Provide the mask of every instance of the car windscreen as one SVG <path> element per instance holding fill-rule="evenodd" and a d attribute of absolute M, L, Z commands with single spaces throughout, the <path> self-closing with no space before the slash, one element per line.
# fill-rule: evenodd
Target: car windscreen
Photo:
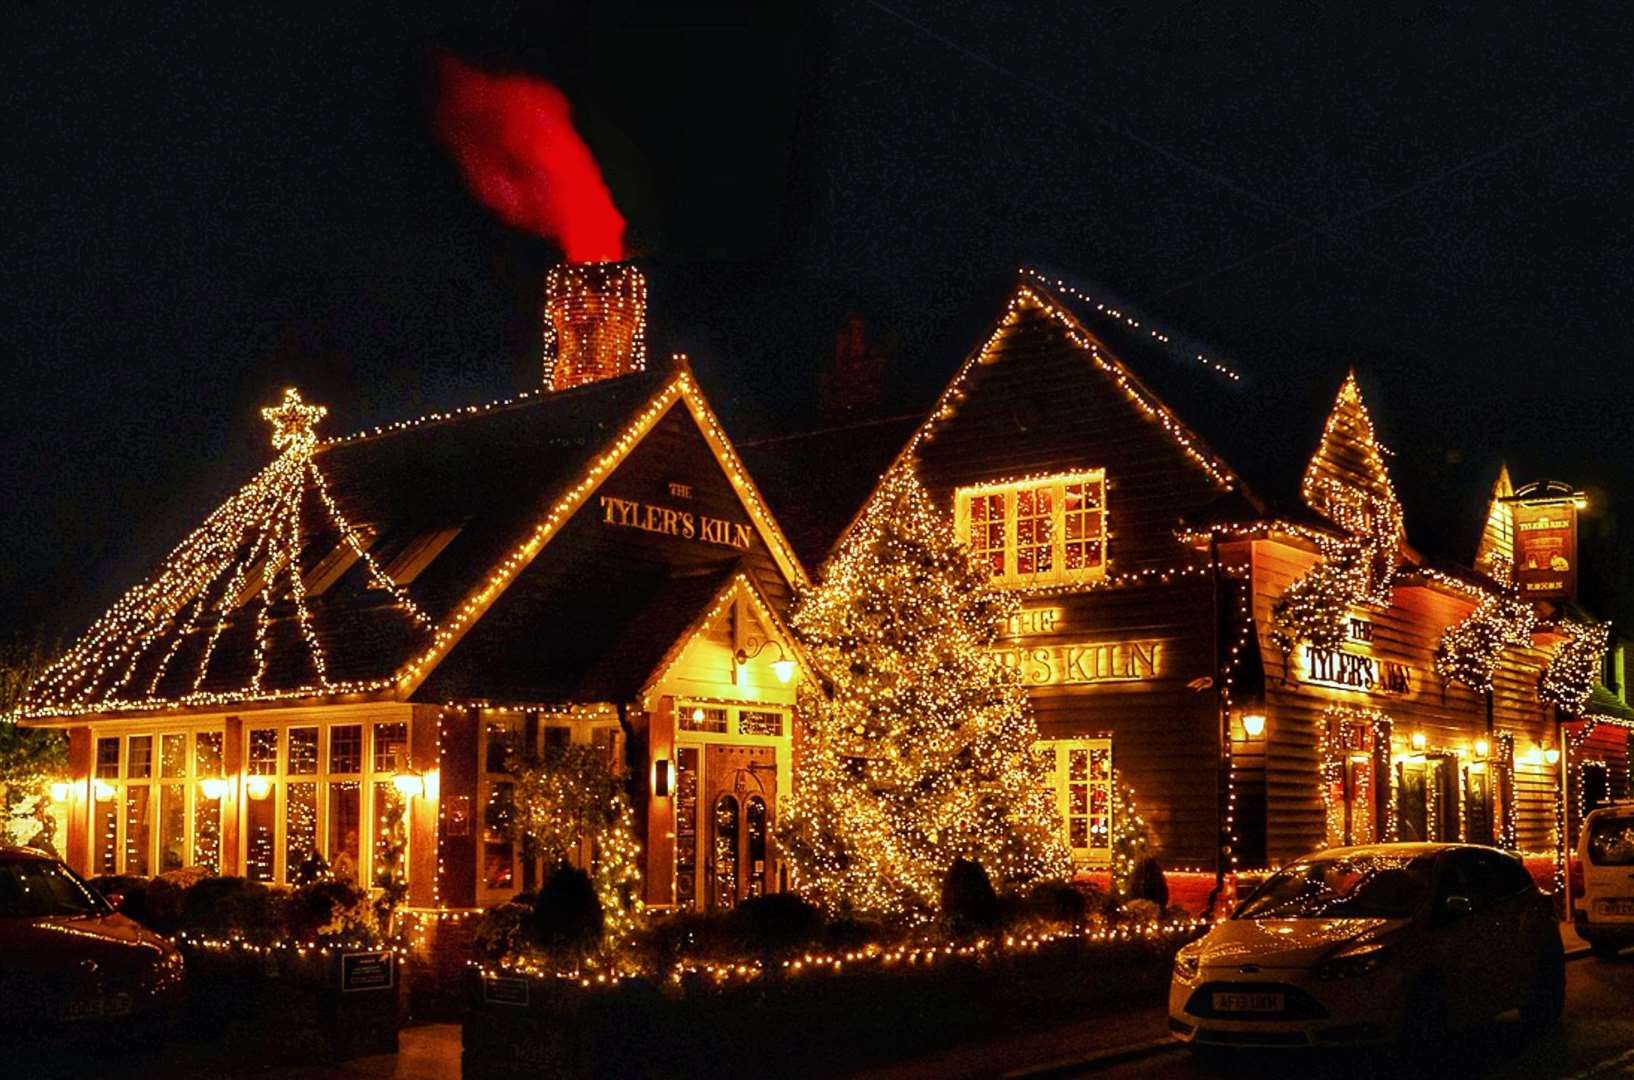
<path fill-rule="evenodd" d="M 38 918 L 42 917 L 100 915 L 108 912 L 106 904 L 85 885 L 58 864 L 41 859 L 15 859 L 0 859 L 0 917 Z"/>
<path fill-rule="evenodd" d="M 1591 822 L 1588 846 L 1589 860 L 1596 865 L 1625 866 L 1634 865 L 1634 816 L 1604 815 Z"/>
<path fill-rule="evenodd" d="M 1302 860 L 1272 875 L 1232 916 L 1239 919 L 1308 918 L 1402 918 L 1410 916 L 1427 897 L 1433 877 L 1434 855 L 1411 856 L 1359 855 Z"/>

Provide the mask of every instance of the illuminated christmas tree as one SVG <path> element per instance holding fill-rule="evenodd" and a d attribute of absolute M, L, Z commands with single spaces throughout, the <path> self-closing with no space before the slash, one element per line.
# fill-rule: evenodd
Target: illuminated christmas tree
<path fill-rule="evenodd" d="M 993 590 L 911 471 L 902 469 L 883 483 L 859 524 L 826 568 L 823 582 L 801 597 L 793 618 L 818 668 L 833 685 L 832 698 L 812 692 L 802 704 L 810 725 L 793 792 L 785 807 L 782 836 L 803 893 L 839 912 L 926 918 L 935 907 L 943 875 L 957 857 L 981 862 L 999 887 L 1069 874 L 1054 796 L 1033 747 L 1039 736 L 1020 680 L 991 651 L 1018 605 L 1014 595 Z"/>

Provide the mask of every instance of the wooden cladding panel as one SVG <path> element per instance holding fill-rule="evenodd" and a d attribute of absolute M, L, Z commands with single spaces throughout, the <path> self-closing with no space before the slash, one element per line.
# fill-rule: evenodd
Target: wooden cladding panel
<path fill-rule="evenodd" d="M 1029 610 L 1052 608 L 1060 612 L 1052 632 L 1027 634 L 1010 640 L 1021 648 L 1063 648 L 1084 642 L 1157 641 L 1159 650 L 1156 676 L 1138 681 L 1030 686 L 1030 695 L 1039 729 L 1044 738 L 1067 738 L 1108 733 L 1112 736 L 1114 764 L 1160 841 L 1166 867 L 1213 867 L 1217 837 L 1218 746 L 1216 697 L 1212 689 L 1193 690 L 1186 683 L 1211 673 L 1212 596 L 1206 582 L 1173 585 L 1099 590 L 1027 601 Z"/>
<path fill-rule="evenodd" d="M 1475 739 L 1489 736 L 1485 696 L 1435 673 L 1434 655 L 1444 629 L 1473 610 L 1473 600 L 1461 593 L 1428 586 L 1397 587 L 1389 608 L 1355 608 L 1353 616 L 1371 623 L 1372 641 L 1347 643 L 1345 650 L 1407 667 L 1413 687 L 1407 695 L 1390 695 L 1329 687 L 1305 681 L 1300 651 L 1286 658 L 1272 636 L 1272 606 L 1285 589 L 1316 561 L 1315 554 L 1285 543 L 1261 540 L 1252 546 L 1253 606 L 1266 673 L 1268 859 L 1283 862 L 1322 844 L 1326 837 L 1318 766 L 1319 734 L 1333 706 L 1375 710 L 1393 720 L 1394 751 L 1407 752 L 1412 731 L 1423 731 L 1427 748 L 1472 751 Z M 1543 741 L 1550 738 L 1551 722 L 1536 696 L 1537 675 L 1548 653 L 1529 647 L 1504 651 L 1494 678 L 1493 731 L 1513 734 L 1518 765 L 1516 785 L 1517 841 L 1522 849 L 1540 852 L 1553 849 L 1553 778 L 1528 763 Z"/>
<path fill-rule="evenodd" d="M 967 396 L 955 406 L 956 410 L 919 449 L 922 476 L 935 495 L 947 505 L 955 487 L 987 481 L 1092 468 L 1106 469 L 1110 569 L 1115 572 L 1154 567 L 1166 568 L 1193 557 L 1173 536 L 1180 516 L 1217 500 L 1223 491 L 1182 449 L 1158 421 L 1147 416 L 1093 360 L 1070 342 L 1052 318 L 1030 310 L 1001 336 L 990 361 L 971 373 Z"/>

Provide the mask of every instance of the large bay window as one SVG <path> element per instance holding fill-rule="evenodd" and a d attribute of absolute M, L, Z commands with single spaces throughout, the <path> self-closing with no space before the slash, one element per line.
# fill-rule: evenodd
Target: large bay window
<path fill-rule="evenodd" d="M 221 792 L 213 782 L 221 777 L 223 732 L 216 730 L 181 731 L 101 736 L 95 741 L 90 818 L 90 871 L 95 874 L 155 875 L 195 865 L 217 873 L 221 867 Z"/>
<path fill-rule="evenodd" d="M 1100 469 L 1025 480 L 960 488 L 956 494 L 955 516 L 958 535 L 995 583 L 1020 587 L 1077 583 L 1101 578 L 1106 574 L 1106 499 L 1104 470 Z"/>
<path fill-rule="evenodd" d="M 1108 866 L 1111 859 L 1113 800 L 1112 748 L 1110 738 L 1092 738 L 1049 740 L 1036 744 L 1048 786 L 1055 797 L 1065 840 L 1074 863 L 1086 866 Z"/>

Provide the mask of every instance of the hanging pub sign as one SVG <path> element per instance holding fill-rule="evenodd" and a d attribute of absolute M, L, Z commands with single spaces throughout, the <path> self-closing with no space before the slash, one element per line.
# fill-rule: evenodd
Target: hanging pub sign
<path fill-rule="evenodd" d="M 1576 503 L 1570 499 L 1553 499 L 1546 501 L 1518 499 L 1510 504 L 1513 520 L 1514 578 L 1521 596 L 1528 600 L 1572 599 L 1575 595 L 1577 579 L 1576 525 Z"/>

